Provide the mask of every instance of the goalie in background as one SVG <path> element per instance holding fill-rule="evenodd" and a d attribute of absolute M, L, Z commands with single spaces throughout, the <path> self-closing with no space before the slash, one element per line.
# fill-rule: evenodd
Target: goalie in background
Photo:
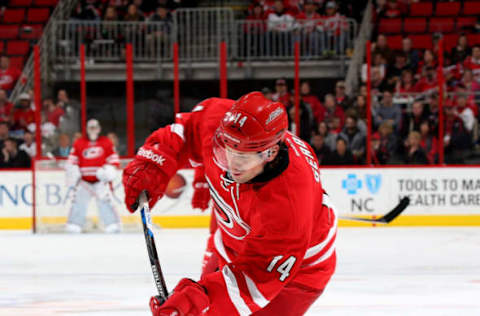
<path fill-rule="evenodd" d="M 100 217 L 103 223 L 105 232 L 110 233 L 118 233 L 122 230 L 120 218 L 114 208 L 110 183 L 115 179 L 118 171 L 119 161 L 119 157 L 115 150 L 114 146 L 110 139 L 104 136 L 99 136 L 101 129 L 99 122 L 95 119 L 90 119 L 87 123 L 87 133 L 88 137 L 81 137 L 74 142 L 73 147 L 69 155 L 66 167 L 67 186 L 75 186 L 74 194 L 71 208 L 65 228 L 65 231 L 71 233 L 81 233 L 84 227 L 86 221 L 87 207 L 93 196 L 96 200 Z"/>

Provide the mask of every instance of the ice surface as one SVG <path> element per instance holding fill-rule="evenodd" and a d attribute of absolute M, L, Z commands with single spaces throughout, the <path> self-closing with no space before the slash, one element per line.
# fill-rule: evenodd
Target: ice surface
<path fill-rule="evenodd" d="M 337 271 L 322 297 L 316 302 L 307 315 L 466 315 L 480 315 L 480 227 L 462 228 L 346 228 L 339 230 L 337 241 L 338 262 Z M 0 232 L 0 316 L 54 316 L 65 315 L 96 316 L 113 315 L 118 316 L 149 315 L 148 302 L 150 295 L 156 293 L 149 265 L 143 234 L 104 235 L 100 234 L 76 235 L 34 235 L 24 232 Z M 156 241 L 161 263 L 170 290 L 181 277 L 198 278 L 207 233 L 207 229 L 185 230 L 161 230 L 156 233 Z"/>

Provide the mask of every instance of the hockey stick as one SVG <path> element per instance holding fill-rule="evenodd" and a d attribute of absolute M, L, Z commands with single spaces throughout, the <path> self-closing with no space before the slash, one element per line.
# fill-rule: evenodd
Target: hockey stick
<path fill-rule="evenodd" d="M 163 274 L 161 269 L 155 244 L 154 237 L 152 229 L 152 221 L 147 196 L 144 190 L 140 195 L 139 201 L 139 205 L 142 221 L 145 239 L 149 258 L 151 266 L 156 287 L 159 293 L 158 297 L 161 303 L 165 302 L 168 297 L 168 292 Z"/>
<path fill-rule="evenodd" d="M 343 216 L 339 216 L 339 218 L 347 220 L 355 221 L 359 221 L 373 223 L 387 224 L 391 222 L 396 218 L 406 209 L 410 202 L 410 200 L 408 196 L 403 198 L 402 198 L 397 206 L 385 215 L 380 218 L 376 219 L 361 218 L 357 217 Z"/>

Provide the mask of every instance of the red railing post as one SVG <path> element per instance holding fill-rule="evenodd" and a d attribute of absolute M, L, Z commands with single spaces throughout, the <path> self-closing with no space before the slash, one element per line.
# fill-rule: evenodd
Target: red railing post
<path fill-rule="evenodd" d="M 438 42 L 439 47 L 438 48 L 438 67 L 437 71 L 438 83 L 438 91 L 439 89 L 438 98 L 439 124 L 438 128 L 439 160 L 439 164 L 444 164 L 444 115 L 443 111 L 444 99 L 444 87 L 443 64 L 443 37 Z"/>
<path fill-rule="evenodd" d="M 127 121 L 127 152 L 130 157 L 134 156 L 135 152 L 135 127 L 134 104 L 134 93 L 133 70 L 133 49 L 131 43 L 126 43 L 126 77 L 127 75 L 126 85 L 127 103 L 126 101 Z"/>
<path fill-rule="evenodd" d="M 366 105 L 367 109 L 366 116 L 367 126 L 366 149 L 366 153 L 367 165 L 370 165 L 372 162 L 372 151 L 371 142 L 372 128 L 371 105 L 372 101 L 371 90 L 371 62 L 372 64 L 371 55 L 371 42 L 367 40 L 366 47 L 367 73 L 367 90 Z"/>
<path fill-rule="evenodd" d="M 35 126 L 36 154 L 37 158 L 42 156 L 42 151 L 41 146 L 42 142 L 41 127 L 41 113 L 42 109 L 41 90 L 41 84 L 40 61 L 40 49 L 38 45 L 34 45 L 34 92 L 35 114 Z"/>

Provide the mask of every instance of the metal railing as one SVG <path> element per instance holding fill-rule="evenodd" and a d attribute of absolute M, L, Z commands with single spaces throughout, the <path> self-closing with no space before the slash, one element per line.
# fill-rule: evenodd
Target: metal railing
<path fill-rule="evenodd" d="M 229 60 L 273 60 L 292 59 L 294 55 L 293 49 L 295 40 L 300 42 L 302 59 L 314 59 L 345 56 L 347 49 L 352 49 L 357 28 L 356 21 L 346 18 L 341 27 L 330 30 L 322 25 L 320 20 L 306 23 L 295 22 L 290 29 L 280 31 L 270 28 L 267 23 L 252 21 L 235 21 L 223 13 L 214 15 L 205 15 L 201 18 L 193 18 L 188 14 L 178 14 L 173 23 L 151 22 L 82 22 L 64 21 L 56 22 L 53 46 L 55 50 L 53 55 L 57 63 L 73 63 L 79 61 L 79 48 L 82 43 L 86 45 L 86 58 L 95 62 L 121 62 L 125 59 L 124 48 L 126 43 L 131 43 L 134 48 L 134 60 L 140 62 L 148 62 L 171 61 L 173 57 L 171 48 L 175 40 L 179 45 L 179 59 L 184 62 L 205 62 L 218 60 L 219 43 L 224 40 L 227 44 Z"/>

